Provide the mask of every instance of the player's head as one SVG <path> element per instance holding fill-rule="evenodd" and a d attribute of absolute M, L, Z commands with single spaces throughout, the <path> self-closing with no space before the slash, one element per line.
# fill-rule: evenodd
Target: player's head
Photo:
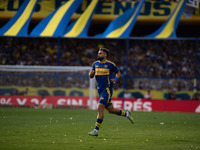
<path fill-rule="evenodd" d="M 98 54 L 97 59 L 101 61 L 101 60 L 106 59 L 109 55 L 109 50 L 105 48 L 100 48 L 98 52 Z"/>

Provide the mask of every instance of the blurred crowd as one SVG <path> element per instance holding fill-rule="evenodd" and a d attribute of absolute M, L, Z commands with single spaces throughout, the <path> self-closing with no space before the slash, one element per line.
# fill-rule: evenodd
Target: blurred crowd
<path fill-rule="evenodd" d="M 138 1 L 140 0 L 100 0 L 103 2 L 111 2 L 116 1 L 123 2 L 127 2 Z M 162 2 L 178 2 L 178 0 L 153 0 L 151 1 Z"/>
<path fill-rule="evenodd" d="M 56 73 L 52 73 L 36 72 L 38 73 L 32 72 L 25 73 L 21 72 L 17 72 L 7 73 L 0 72 L 0 74 L 2 73 L 3 75 L 1 76 L 0 85 L 8 86 L 12 86 L 15 85 L 20 86 L 43 87 L 56 87 L 75 88 L 88 88 L 89 86 L 89 80 L 86 80 L 88 76 L 88 71 L 82 71 L 78 72 L 70 72 L 60 73 L 54 72 Z"/>
<path fill-rule="evenodd" d="M 193 90 L 193 78 L 195 77 L 195 59 L 200 60 L 200 51 L 198 51 L 198 55 L 196 57 L 195 48 L 195 41 L 179 40 L 129 40 L 128 53 L 126 52 L 127 40 L 99 39 L 71 39 L 63 38 L 65 39 L 49 38 L 20 38 L 2 37 L 0 40 L 0 65 L 37 65 L 60 66 L 91 66 L 94 61 L 96 61 L 97 52 L 100 47 L 105 47 L 111 50 L 110 59 L 111 61 L 115 62 L 124 75 L 128 75 L 127 88 L 132 89 L 136 88 L 139 89 L 151 89 L 158 90 L 167 89 L 173 87 L 177 88 L 177 90 Z M 123 88 L 124 84 L 121 79 L 115 88 Z M 196 72 L 198 77 L 200 76 L 200 67 L 196 67 L 197 68 Z M 170 77 L 175 77 L 181 79 L 170 79 Z M 164 77 L 166 78 L 159 78 Z"/>
<path fill-rule="evenodd" d="M 195 75 L 195 42 L 193 41 L 168 41 L 170 40 L 158 41 L 160 40 L 154 41 L 145 40 L 139 41 L 140 40 L 131 42 L 129 53 L 128 68 L 128 74 L 130 75 L 143 76 L 152 76 L 179 77 L 194 77 Z M 200 75 L 200 70 L 199 66 L 197 72 L 198 70 L 198 75 Z M 200 55 L 198 55 L 198 58 L 200 58 Z"/>

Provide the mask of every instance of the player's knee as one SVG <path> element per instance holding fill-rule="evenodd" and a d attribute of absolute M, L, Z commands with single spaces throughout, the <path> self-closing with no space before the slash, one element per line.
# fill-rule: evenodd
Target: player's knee
<path fill-rule="evenodd" d="M 97 109 L 98 113 L 103 113 L 103 109 L 98 107 Z"/>
<path fill-rule="evenodd" d="M 100 109 L 98 109 L 98 116 L 97 117 L 101 119 L 103 119 L 104 115 L 104 112 Z"/>
<path fill-rule="evenodd" d="M 108 111 L 111 115 L 112 114 L 114 113 L 113 109 L 109 109 Z"/>

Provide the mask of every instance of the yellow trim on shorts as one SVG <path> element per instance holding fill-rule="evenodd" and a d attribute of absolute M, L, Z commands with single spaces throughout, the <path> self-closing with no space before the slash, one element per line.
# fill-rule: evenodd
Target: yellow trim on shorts
<path fill-rule="evenodd" d="M 110 89 L 107 87 L 106 89 L 108 94 L 108 98 L 107 103 L 108 104 L 111 97 Z"/>

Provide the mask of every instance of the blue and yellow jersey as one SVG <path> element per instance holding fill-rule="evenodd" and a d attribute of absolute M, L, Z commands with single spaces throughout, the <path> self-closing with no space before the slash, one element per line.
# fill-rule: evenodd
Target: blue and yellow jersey
<path fill-rule="evenodd" d="M 115 76 L 114 72 L 115 73 L 118 73 L 119 71 L 118 67 L 112 62 L 107 60 L 103 63 L 100 63 L 100 61 L 97 61 L 93 63 L 92 70 L 96 71 L 95 72 L 95 75 L 97 83 L 97 88 L 98 90 L 101 89 L 109 87 L 112 87 L 113 85 L 110 80 L 114 78 Z"/>

